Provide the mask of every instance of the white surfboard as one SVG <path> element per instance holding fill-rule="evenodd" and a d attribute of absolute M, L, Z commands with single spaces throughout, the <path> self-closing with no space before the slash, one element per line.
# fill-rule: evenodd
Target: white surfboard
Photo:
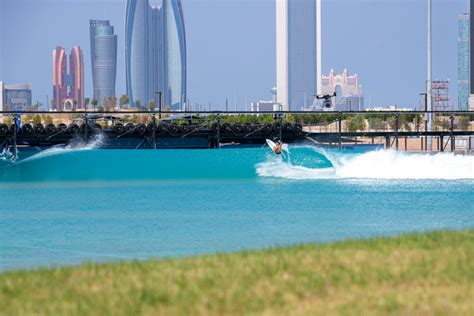
<path fill-rule="evenodd" d="M 268 146 L 269 146 L 272 151 L 274 150 L 272 149 L 274 149 L 276 145 L 272 140 L 268 139 L 266 139 L 266 142 Z"/>
<path fill-rule="evenodd" d="M 269 146 L 272 151 L 273 151 L 276 145 L 272 140 L 268 139 L 266 139 L 266 142 L 268 146 Z M 287 152 L 289 151 L 288 146 L 287 144 L 283 144 L 281 150 Z"/>

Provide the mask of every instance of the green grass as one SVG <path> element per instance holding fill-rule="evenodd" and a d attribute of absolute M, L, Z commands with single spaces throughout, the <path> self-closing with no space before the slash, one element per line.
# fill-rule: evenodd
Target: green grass
<path fill-rule="evenodd" d="M 336 314 L 405 314 L 474 315 L 474 229 L 460 232 L 445 231 L 386 238 L 338 242 L 326 245 L 309 245 L 177 259 L 105 264 L 87 264 L 75 267 L 7 272 L 0 274 L 0 313 L 7 315 L 64 315 L 98 315 L 175 314 L 179 315 L 264 314 L 319 315 Z"/>

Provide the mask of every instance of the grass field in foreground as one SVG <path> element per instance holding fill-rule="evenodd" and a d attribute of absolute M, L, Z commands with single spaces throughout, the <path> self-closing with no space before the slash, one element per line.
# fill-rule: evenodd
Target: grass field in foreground
<path fill-rule="evenodd" d="M 176 259 L 104 264 L 86 264 L 81 266 L 27 271 L 13 271 L 0 274 L 0 313 L 8 315 L 22 314 L 49 315 L 75 314 L 94 315 L 176 314 L 180 315 L 241 314 L 340 314 L 455 314 L 474 315 L 474 229 L 460 232 L 447 231 L 367 240 L 337 242 L 326 245 L 306 245 L 254 251 Z"/>

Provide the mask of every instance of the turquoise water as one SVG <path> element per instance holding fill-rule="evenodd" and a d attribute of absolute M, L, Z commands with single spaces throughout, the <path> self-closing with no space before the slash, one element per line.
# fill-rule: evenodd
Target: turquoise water
<path fill-rule="evenodd" d="M 283 161 L 265 148 L 207 150 L 95 150 L 91 148 L 57 148 L 34 154 L 22 153 L 18 163 L 0 162 L 0 270 L 74 264 L 89 261 L 98 262 L 189 255 L 250 249 L 315 241 L 319 242 L 447 228 L 456 229 L 474 227 L 474 157 L 446 154 L 431 155 L 405 154 L 388 151 L 366 152 L 323 151 L 308 147 L 291 147 L 289 158 Z"/>

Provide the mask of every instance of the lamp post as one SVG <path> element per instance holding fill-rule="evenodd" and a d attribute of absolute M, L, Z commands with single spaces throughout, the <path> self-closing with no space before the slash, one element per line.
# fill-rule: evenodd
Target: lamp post
<path fill-rule="evenodd" d="M 427 111 L 432 111 L 432 25 L 431 21 L 432 13 L 432 0 L 428 0 L 427 7 L 427 67 L 427 75 L 426 94 L 427 94 L 426 98 L 426 102 L 427 106 L 426 107 Z M 427 131 L 432 131 L 432 113 L 426 113 L 427 127 Z M 427 138 L 427 150 L 432 150 L 432 141 L 430 137 L 429 141 Z"/>
<path fill-rule="evenodd" d="M 162 96 L 162 92 L 158 91 L 157 92 L 156 90 L 155 95 L 158 95 L 158 102 L 155 101 L 155 104 L 158 103 L 159 117 L 160 121 L 161 120 L 162 104 L 163 99 Z"/>
<path fill-rule="evenodd" d="M 428 112 L 427 114 L 428 108 L 428 93 L 424 92 L 426 93 L 421 93 L 419 94 L 424 96 L 424 109 L 425 113 L 424 120 L 425 140 L 424 149 L 427 150 L 428 138 L 428 136 L 426 132 L 428 131 Z"/>

